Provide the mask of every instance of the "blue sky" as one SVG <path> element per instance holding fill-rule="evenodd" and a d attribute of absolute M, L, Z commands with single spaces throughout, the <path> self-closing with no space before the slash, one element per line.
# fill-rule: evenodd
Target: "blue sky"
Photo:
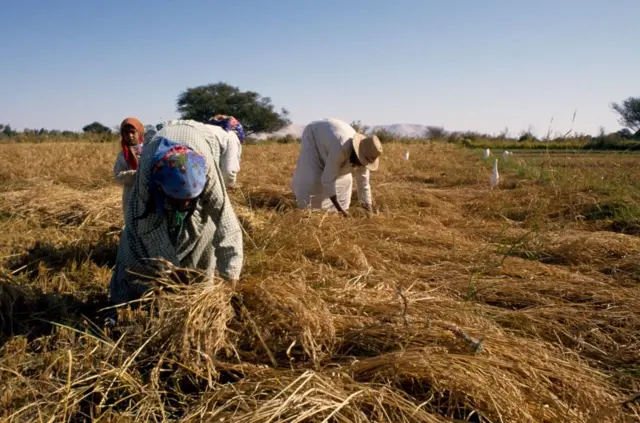
<path fill-rule="evenodd" d="M 179 93 L 189 87 L 221 81 L 271 97 L 275 105 L 287 107 L 295 124 L 329 116 L 372 124 L 412 123 L 440 125 L 453 130 L 476 130 L 497 133 L 507 127 L 512 134 L 531 128 L 539 134 L 546 133 L 552 118 L 554 131 L 567 132 L 576 109 L 575 131 L 596 134 L 601 125 L 611 131 L 620 128 L 609 103 L 640 94 L 637 18 L 640 14 L 640 0 L 398 0 L 395 4 L 387 0 L 283 0 L 187 1 L 7 0 L 3 2 L 0 30 L 0 123 L 9 123 L 15 128 L 40 127 L 76 130 L 95 120 L 114 127 L 126 116 L 138 116 L 145 124 L 176 117 L 175 102 Z"/>

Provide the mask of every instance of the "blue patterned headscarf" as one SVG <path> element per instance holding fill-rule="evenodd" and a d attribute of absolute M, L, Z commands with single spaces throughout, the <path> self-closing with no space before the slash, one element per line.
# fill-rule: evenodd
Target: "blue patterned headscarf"
<path fill-rule="evenodd" d="M 218 114 L 209 119 L 208 123 L 219 126 L 228 131 L 234 131 L 242 144 L 244 142 L 245 136 L 243 128 L 239 121 L 235 117 L 221 114 Z"/>
<path fill-rule="evenodd" d="M 156 200 L 157 214 L 163 215 L 166 196 L 179 200 L 189 200 L 197 198 L 202 192 L 206 184 L 206 160 L 202 155 L 183 145 L 162 137 L 154 154 L 150 180 L 148 182 Z"/>

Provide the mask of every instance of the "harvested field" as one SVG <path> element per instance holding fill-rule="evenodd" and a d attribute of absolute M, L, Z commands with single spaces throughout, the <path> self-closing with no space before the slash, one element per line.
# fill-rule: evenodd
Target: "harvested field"
<path fill-rule="evenodd" d="M 244 148 L 239 190 L 231 194 L 245 233 L 245 270 L 239 290 L 231 293 L 222 283 L 209 288 L 173 285 L 162 279 L 136 310 L 119 310 L 123 322 L 113 329 L 102 328 L 97 311 L 105 305 L 122 220 L 119 188 L 112 182 L 111 169 L 119 146 L 107 144 L 60 144 L 0 145 L 0 315 L 0 420 L 4 422 L 62 421 L 352 422 L 640 422 L 640 197 L 639 154 L 517 155 L 500 161 L 501 182 L 496 189 L 487 188 L 493 162 L 483 160 L 481 153 L 447 144 L 386 144 L 380 171 L 371 176 L 377 213 L 369 217 L 355 206 L 349 218 L 298 211 L 289 187 L 298 145 L 249 145 Z M 411 160 L 402 160 L 408 147 Z"/>

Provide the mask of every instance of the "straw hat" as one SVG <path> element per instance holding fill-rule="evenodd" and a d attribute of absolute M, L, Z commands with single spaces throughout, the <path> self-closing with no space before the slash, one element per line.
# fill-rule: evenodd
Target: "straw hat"
<path fill-rule="evenodd" d="M 379 166 L 379 158 L 383 150 L 382 145 L 379 139 L 376 135 L 368 136 L 358 133 L 353 137 L 353 146 L 360 163 L 371 171 L 376 171 Z"/>

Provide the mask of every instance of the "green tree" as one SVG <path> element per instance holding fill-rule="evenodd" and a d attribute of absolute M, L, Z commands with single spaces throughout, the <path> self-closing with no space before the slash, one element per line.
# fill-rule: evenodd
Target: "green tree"
<path fill-rule="evenodd" d="M 83 132 L 87 133 L 106 134 L 111 133 L 111 129 L 106 126 L 98 122 L 94 122 L 88 125 L 87 125 L 82 128 Z"/>
<path fill-rule="evenodd" d="M 5 126 L 4 127 L 2 132 L 5 136 L 12 137 L 10 136 L 14 136 L 17 134 L 16 132 L 12 130 L 11 126 L 8 124 Z"/>
<path fill-rule="evenodd" d="M 177 101 L 177 109 L 183 119 L 191 119 L 201 122 L 205 122 L 215 114 L 224 114 L 231 115 L 240 120 L 246 135 L 258 133 L 272 133 L 284 128 L 292 123 L 288 117 L 289 112 L 284 108 L 277 112 L 269 97 L 263 97 L 254 91 L 242 91 L 238 88 L 225 83 L 219 83 L 200 86 L 188 89 L 180 94 Z"/>
<path fill-rule="evenodd" d="M 635 132 L 640 131 L 640 97 L 630 97 L 620 103 L 613 103 L 611 106 L 614 112 L 619 115 L 619 123 L 623 126 L 630 129 Z"/>
<path fill-rule="evenodd" d="M 436 140 L 440 140 L 444 139 L 447 135 L 447 131 L 442 127 L 436 126 L 427 126 L 425 133 L 425 136 L 430 139 Z"/>
<path fill-rule="evenodd" d="M 634 135 L 628 128 L 624 128 L 616 132 L 616 134 L 621 138 L 626 139 L 631 139 L 635 136 Z"/>
<path fill-rule="evenodd" d="M 518 139 L 519 142 L 537 142 L 540 140 L 530 131 L 523 131 Z"/>

